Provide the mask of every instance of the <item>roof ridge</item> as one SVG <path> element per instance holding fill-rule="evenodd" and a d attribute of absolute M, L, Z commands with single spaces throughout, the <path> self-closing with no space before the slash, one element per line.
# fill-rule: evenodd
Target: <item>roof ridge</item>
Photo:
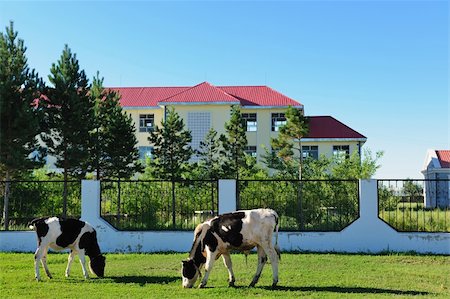
<path fill-rule="evenodd" d="M 106 89 L 136 89 L 143 88 L 141 89 L 152 88 L 191 88 L 191 86 L 129 86 L 127 87 L 103 87 Z"/>
<path fill-rule="evenodd" d="M 189 92 L 190 91 L 202 85 L 206 85 L 213 88 L 214 89 L 228 97 L 229 97 L 241 103 L 241 101 L 235 97 L 226 92 L 219 88 L 206 81 L 204 81 L 192 87 L 182 91 L 176 94 L 169 97 L 163 99 L 158 102 L 164 102 L 169 100 L 170 99 L 180 95 L 180 94 Z"/>

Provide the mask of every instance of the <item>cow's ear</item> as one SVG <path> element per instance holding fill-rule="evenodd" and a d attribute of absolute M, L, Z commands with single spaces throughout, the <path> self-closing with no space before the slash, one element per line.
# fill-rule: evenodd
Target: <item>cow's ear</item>
<path fill-rule="evenodd" d="M 184 265 L 188 264 L 187 263 L 187 260 L 183 260 L 182 263 Z"/>

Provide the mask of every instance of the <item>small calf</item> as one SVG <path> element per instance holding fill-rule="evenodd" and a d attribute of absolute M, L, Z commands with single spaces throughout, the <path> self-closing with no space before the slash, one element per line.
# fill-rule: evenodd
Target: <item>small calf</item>
<path fill-rule="evenodd" d="M 259 279 L 264 266 L 269 258 L 272 266 L 273 282 L 272 286 L 275 287 L 278 282 L 278 267 L 280 252 L 277 242 L 278 234 L 278 216 L 276 212 L 270 209 L 255 209 L 253 210 L 244 210 L 226 214 L 220 215 L 197 226 L 194 233 L 194 241 L 189 256 L 187 260 L 182 261 L 182 285 L 186 288 L 191 288 L 199 277 L 201 268 L 205 265 L 205 274 L 199 286 L 200 288 L 205 287 L 207 281 L 215 260 L 222 255 L 224 263 L 228 270 L 229 274 L 229 286 L 234 286 L 235 281 L 230 254 L 231 249 L 246 252 L 257 246 L 258 262 L 258 266 L 250 287 L 255 286 Z M 275 245 L 272 244 L 272 235 L 275 229 Z"/>
<path fill-rule="evenodd" d="M 90 224 L 76 219 L 62 219 L 55 216 L 50 218 L 41 218 L 33 220 L 30 225 L 30 229 L 35 229 L 38 241 L 38 247 L 35 253 L 35 276 L 37 281 L 40 281 L 39 262 L 41 262 L 48 277 L 52 278 L 46 262 L 47 254 L 49 247 L 55 250 L 62 250 L 68 248 L 71 250 L 68 260 L 67 267 L 65 273 L 66 277 L 69 277 L 71 265 L 76 254 L 78 253 L 84 277 L 89 278 L 85 263 L 85 255 L 89 256 L 90 260 L 89 265 L 91 272 L 99 277 L 104 277 L 105 258 L 101 253 L 97 240 L 96 232 Z"/>

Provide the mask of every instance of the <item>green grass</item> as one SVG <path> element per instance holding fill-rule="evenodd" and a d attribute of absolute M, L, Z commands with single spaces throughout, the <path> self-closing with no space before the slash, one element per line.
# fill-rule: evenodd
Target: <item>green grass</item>
<path fill-rule="evenodd" d="M 236 279 L 237 288 L 227 288 L 227 272 L 221 260 L 217 260 L 206 289 L 182 289 L 180 274 L 181 261 L 187 254 L 107 254 L 106 278 L 84 280 L 79 263 L 74 261 L 71 278 L 64 278 L 64 272 L 67 260 L 67 254 L 49 254 L 48 263 L 54 278 L 48 279 L 41 267 L 42 282 L 36 282 L 34 278 L 33 253 L 0 253 L 0 298 L 7 298 L 211 298 L 244 298 L 249 297 L 280 298 L 407 298 L 415 296 L 423 298 L 450 298 L 450 256 L 388 255 L 304 254 L 282 254 L 279 288 L 271 290 L 271 267 L 267 264 L 259 283 L 255 288 L 247 288 L 256 269 L 256 254 L 251 254 L 246 265 L 244 256 L 240 254 L 232 255 Z"/>
<path fill-rule="evenodd" d="M 450 210 L 432 209 L 434 210 L 419 209 L 405 205 L 399 204 L 399 206 L 396 210 L 390 211 L 382 211 L 379 213 L 379 217 L 399 231 L 408 231 L 415 232 L 413 231 L 426 232 L 450 232 Z"/>

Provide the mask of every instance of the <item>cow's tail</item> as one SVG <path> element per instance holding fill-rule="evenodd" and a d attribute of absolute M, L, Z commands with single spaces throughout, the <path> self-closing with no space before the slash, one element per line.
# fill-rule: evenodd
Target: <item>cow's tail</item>
<path fill-rule="evenodd" d="M 275 219 L 275 243 L 274 248 L 280 260 L 281 260 L 281 252 L 280 248 L 278 244 L 278 238 L 279 224 L 279 220 L 278 216 L 275 211 L 274 215 Z"/>

